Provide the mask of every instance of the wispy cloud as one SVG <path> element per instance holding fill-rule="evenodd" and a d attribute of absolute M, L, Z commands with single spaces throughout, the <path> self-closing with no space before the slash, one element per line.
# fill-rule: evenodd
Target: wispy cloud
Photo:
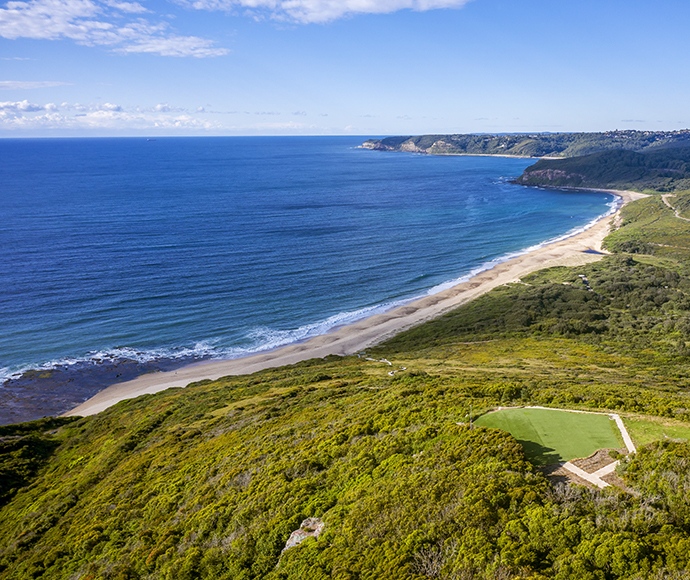
<path fill-rule="evenodd" d="M 315 128 L 315 126 L 311 126 L 290 121 L 291 122 L 277 123 L 263 123 L 238 127 L 235 129 L 246 130 L 250 130 L 264 132 L 288 132 L 309 130 Z"/>
<path fill-rule="evenodd" d="M 181 113 L 179 108 L 171 107 L 128 110 L 117 104 L 109 103 L 90 104 L 68 103 L 42 105 L 25 101 L 0 102 L 0 130 L 58 130 L 63 129 L 72 130 L 95 129 L 122 130 L 126 131 L 137 130 L 210 130 L 223 128 L 218 122 L 198 118 L 188 113 Z"/>
<path fill-rule="evenodd" d="M 127 2 L 107 1 L 106 5 L 110 7 L 125 13 L 139 14 L 142 13 L 150 12 L 149 10 L 137 2 Z"/>
<path fill-rule="evenodd" d="M 32 89 L 49 88 L 59 86 L 70 85 L 71 83 L 52 81 L 0 81 L 0 90 L 23 90 Z"/>
<path fill-rule="evenodd" d="M 0 134 L 20 133 L 57 134 L 64 132 L 86 133 L 99 130 L 114 134 L 118 133 L 133 134 L 144 132 L 171 134 L 226 134 L 230 133 L 253 134 L 291 134 L 308 132 L 323 133 L 327 130 L 319 125 L 302 123 L 295 120 L 280 122 L 279 112 L 247 112 L 246 123 L 230 124 L 221 120 L 229 117 L 213 118 L 204 106 L 191 110 L 164 103 L 148 107 L 124 107 L 116 103 L 79 103 L 69 102 L 40 104 L 26 99 L 21 101 L 10 101 L 0 102 Z"/>
<path fill-rule="evenodd" d="M 75 111 L 81 113 L 87 112 L 106 111 L 116 112 L 123 111 L 123 108 L 119 105 L 111 103 L 94 103 L 86 105 L 85 104 L 75 103 L 73 104 L 64 102 L 59 105 L 58 108 L 65 111 Z"/>
<path fill-rule="evenodd" d="M 86 46 L 104 46 L 119 54 L 143 53 L 177 57 L 214 57 L 229 54 L 229 49 L 215 46 L 212 40 L 196 36 L 183 36 L 172 30 L 165 14 L 145 18 L 141 15 L 149 15 L 153 12 L 140 2 L 113 0 L 11 0 L 0 11 L 0 36 L 9 39 L 26 38 L 52 40 L 69 39 Z M 199 10 L 220 11 L 245 15 L 259 19 L 267 18 L 304 24 L 323 23 L 359 14 L 385 14 L 405 9 L 419 11 L 447 8 L 459 8 L 472 0 L 172 0 L 183 6 Z"/>
<path fill-rule="evenodd" d="M 161 103 L 149 108 L 141 109 L 137 109 L 138 111 L 143 112 L 168 113 L 173 112 L 183 112 L 184 108 L 172 106 L 167 103 Z"/>
<path fill-rule="evenodd" d="M 99 2 L 92 0 L 32 0 L 8 2 L 5 8 L 0 8 L 0 36 L 9 39 L 26 38 L 55 40 L 70 39 L 87 46 L 106 46 L 119 53 L 151 53 L 166 56 L 181 56 L 204 57 L 219 56 L 229 53 L 228 49 L 214 47 L 212 40 L 191 36 L 181 36 L 169 30 L 169 24 L 165 22 L 152 23 L 140 17 L 133 19 L 132 15 L 148 12 L 147 8 L 136 2 L 121 2 L 113 1 Z"/>
<path fill-rule="evenodd" d="M 228 54 L 229 50 L 222 48 L 214 48 L 212 41 L 198 37 L 171 35 L 166 37 L 157 37 L 151 36 L 147 38 L 142 38 L 131 43 L 122 46 L 115 49 L 115 51 L 122 54 L 135 53 L 150 53 L 165 56 L 182 57 L 191 56 L 200 58 L 218 56 Z"/>
<path fill-rule="evenodd" d="M 236 11 L 240 8 L 246 13 L 258 18 L 265 17 L 302 23 L 320 23 L 329 22 L 344 17 L 360 14 L 386 14 L 405 9 L 417 11 L 424 11 L 447 8 L 460 8 L 471 0 L 177 0 L 181 4 L 203 10 L 215 10 Z"/>

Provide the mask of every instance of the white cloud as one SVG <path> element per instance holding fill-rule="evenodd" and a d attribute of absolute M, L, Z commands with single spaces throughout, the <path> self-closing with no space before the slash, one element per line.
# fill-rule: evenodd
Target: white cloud
<path fill-rule="evenodd" d="M 300 134 L 305 132 L 324 133 L 324 128 L 316 125 L 300 123 L 295 121 L 279 122 L 277 118 L 235 125 L 208 118 L 207 110 L 190 112 L 166 103 L 147 108 L 136 107 L 126 108 L 114 103 L 56 103 L 39 104 L 24 100 L 0 102 L 0 134 L 7 136 L 15 133 L 48 135 L 55 134 L 92 134 L 101 131 L 108 134 L 137 134 L 149 132 L 159 134 L 227 134 L 231 133 L 252 134 Z M 254 113 L 244 119 L 256 119 L 262 113 Z"/>
<path fill-rule="evenodd" d="M 174 112 L 181 112 L 185 109 L 178 107 L 172 107 L 167 103 L 162 103 L 156 105 L 153 107 L 145 109 L 140 109 L 140 111 L 145 112 L 165 113 Z"/>
<path fill-rule="evenodd" d="M 70 85 L 71 83 L 52 81 L 0 81 L 0 90 L 23 90 L 32 89 L 47 88 L 66 85 Z"/>
<path fill-rule="evenodd" d="M 86 46 L 106 46 L 121 54 L 140 53 L 179 57 L 213 57 L 229 54 L 229 49 L 216 47 L 212 40 L 195 36 L 182 36 L 171 30 L 168 21 L 151 22 L 138 15 L 152 12 L 139 2 L 120 0 L 11 0 L 0 11 L 0 36 L 9 39 L 27 38 L 50 40 L 69 39 Z M 323 23 L 358 14 L 384 14 L 406 9 L 417 11 L 461 7 L 471 0 L 173 0 L 182 5 L 200 10 L 238 12 L 258 18 L 269 17 L 277 20 L 301 23 Z M 170 19 L 170 14 L 158 17 Z"/>
<path fill-rule="evenodd" d="M 273 18 L 304 23 L 322 23 L 332 21 L 344 17 L 360 14 L 386 14 L 405 9 L 420 11 L 448 8 L 459 8 L 472 0 L 177 0 L 182 4 L 201 10 L 222 10 L 231 11 L 239 9 L 244 9 L 250 14 L 257 16 L 267 14 Z"/>
<path fill-rule="evenodd" d="M 104 111 L 109 112 L 122 112 L 123 108 L 119 105 L 111 103 L 95 104 L 84 105 L 77 103 L 75 104 L 63 103 L 58 106 L 54 103 L 50 103 L 43 105 L 31 103 L 27 100 L 12 102 L 0 102 L 0 111 L 17 115 L 29 113 L 34 113 L 43 111 L 56 112 L 60 110 L 71 111 L 76 111 L 80 113 L 85 113 L 100 112 Z"/>
<path fill-rule="evenodd" d="M 264 132 L 286 132 L 303 131 L 306 129 L 315 128 L 315 126 L 308 126 L 302 123 L 288 122 L 283 123 L 262 123 L 244 126 L 239 129 L 244 130 L 250 130 Z"/>
<path fill-rule="evenodd" d="M 90 0 L 34 0 L 30 2 L 16 1 L 8 2 L 5 9 L 0 9 L 0 35 L 6 38 L 13 39 L 21 37 L 41 39 L 53 39 L 64 37 L 84 41 L 95 34 L 103 34 L 114 26 L 91 19 L 100 12 L 98 5 Z"/>
<path fill-rule="evenodd" d="M 105 3 L 108 5 L 108 6 L 125 13 L 139 14 L 142 13 L 150 12 L 149 10 L 137 2 L 125 2 L 109 1 Z"/>
<path fill-rule="evenodd" d="M 167 22 L 151 23 L 141 18 L 126 21 L 129 15 L 148 11 L 138 2 L 123 2 L 111 1 L 103 3 L 92 0 L 30 0 L 30 1 L 9 1 L 4 8 L 0 8 L 0 36 L 9 39 L 26 38 L 56 40 L 69 39 L 88 46 L 108 46 L 120 53 L 149 53 L 167 56 L 184 56 L 203 57 L 224 55 L 230 51 L 223 48 L 214 48 L 211 40 L 190 36 L 182 36 L 169 32 Z"/>
<path fill-rule="evenodd" d="M 187 114 L 176 114 L 132 112 L 125 111 L 121 106 L 110 103 L 99 105 L 68 105 L 64 103 L 59 107 L 51 103 L 44 106 L 23 101 L 19 102 L 0 102 L 0 130 L 85 130 L 104 129 L 116 131 L 149 130 L 216 130 L 222 128 L 221 124 L 211 121 L 199 119 Z M 75 110 L 76 114 L 60 112 L 60 108 L 64 111 Z"/>
<path fill-rule="evenodd" d="M 8 113 L 28 113 L 41 111 L 45 110 L 45 107 L 37 104 L 32 104 L 27 100 L 22 101 L 14 102 L 0 102 L 0 111 Z"/>
<path fill-rule="evenodd" d="M 153 36 L 140 39 L 135 42 L 115 49 L 119 53 L 151 53 L 166 56 L 182 57 L 189 56 L 200 58 L 207 57 L 221 56 L 227 54 L 230 50 L 223 48 L 213 48 L 213 42 L 209 40 L 197 37 L 187 37 L 172 35 L 167 37 Z"/>

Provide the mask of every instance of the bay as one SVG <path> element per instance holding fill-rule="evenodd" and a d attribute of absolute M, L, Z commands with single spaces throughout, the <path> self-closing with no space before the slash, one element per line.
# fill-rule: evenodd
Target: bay
<path fill-rule="evenodd" d="M 357 148 L 367 137 L 41 139 L 0 139 L 0 199 L 2 206 L 0 285 L 0 380 L 4 380 L 0 404 L 12 407 L 12 420 L 65 410 L 107 384 L 147 371 L 167 369 L 207 358 L 231 358 L 299 341 L 442 288 L 511 255 L 579 229 L 611 209 L 612 195 L 595 192 L 569 192 L 522 187 L 509 182 L 534 160 L 490 157 L 441 157 L 371 151 Z M 39 381 L 32 369 L 42 371 L 49 383 Z"/>

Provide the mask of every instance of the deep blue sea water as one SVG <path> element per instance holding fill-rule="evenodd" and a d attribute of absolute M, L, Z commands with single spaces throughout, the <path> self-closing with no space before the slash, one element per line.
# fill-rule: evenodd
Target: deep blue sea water
<path fill-rule="evenodd" d="M 80 369 L 80 381 L 101 389 L 88 369 L 131 362 L 130 373 L 148 370 L 147 363 L 180 364 L 199 358 L 230 358 L 298 341 L 449 285 L 495 261 L 578 229 L 610 210 L 612 195 L 527 188 L 510 183 L 533 160 L 484 157 L 437 157 L 357 149 L 366 137 L 289 137 L 281 138 L 160 138 L 0 140 L 0 256 L 0 380 L 8 379 L 0 393 L 16 409 L 22 405 L 12 390 L 22 372 L 31 369 Z M 30 383 L 34 407 L 73 387 L 69 373 L 44 393 L 38 383 Z M 74 396 L 59 404 L 72 406 Z"/>

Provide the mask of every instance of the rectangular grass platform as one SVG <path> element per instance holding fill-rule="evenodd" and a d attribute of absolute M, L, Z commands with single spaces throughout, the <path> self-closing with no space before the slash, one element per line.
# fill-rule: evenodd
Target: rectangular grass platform
<path fill-rule="evenodd" d="M 522 445 L 529 460 L 536 465 L 547 465 L 582 457 L 587 457 L 599 449 L 608 448 L 617 449 L 625 446 L 615 422 L 606 415 L 581 413 L 553 410 L 519 408 L 521 409 L 506 409 L 485 414 L 475 421 L 476 425 L 504 430 L 512 434 Z"/>

